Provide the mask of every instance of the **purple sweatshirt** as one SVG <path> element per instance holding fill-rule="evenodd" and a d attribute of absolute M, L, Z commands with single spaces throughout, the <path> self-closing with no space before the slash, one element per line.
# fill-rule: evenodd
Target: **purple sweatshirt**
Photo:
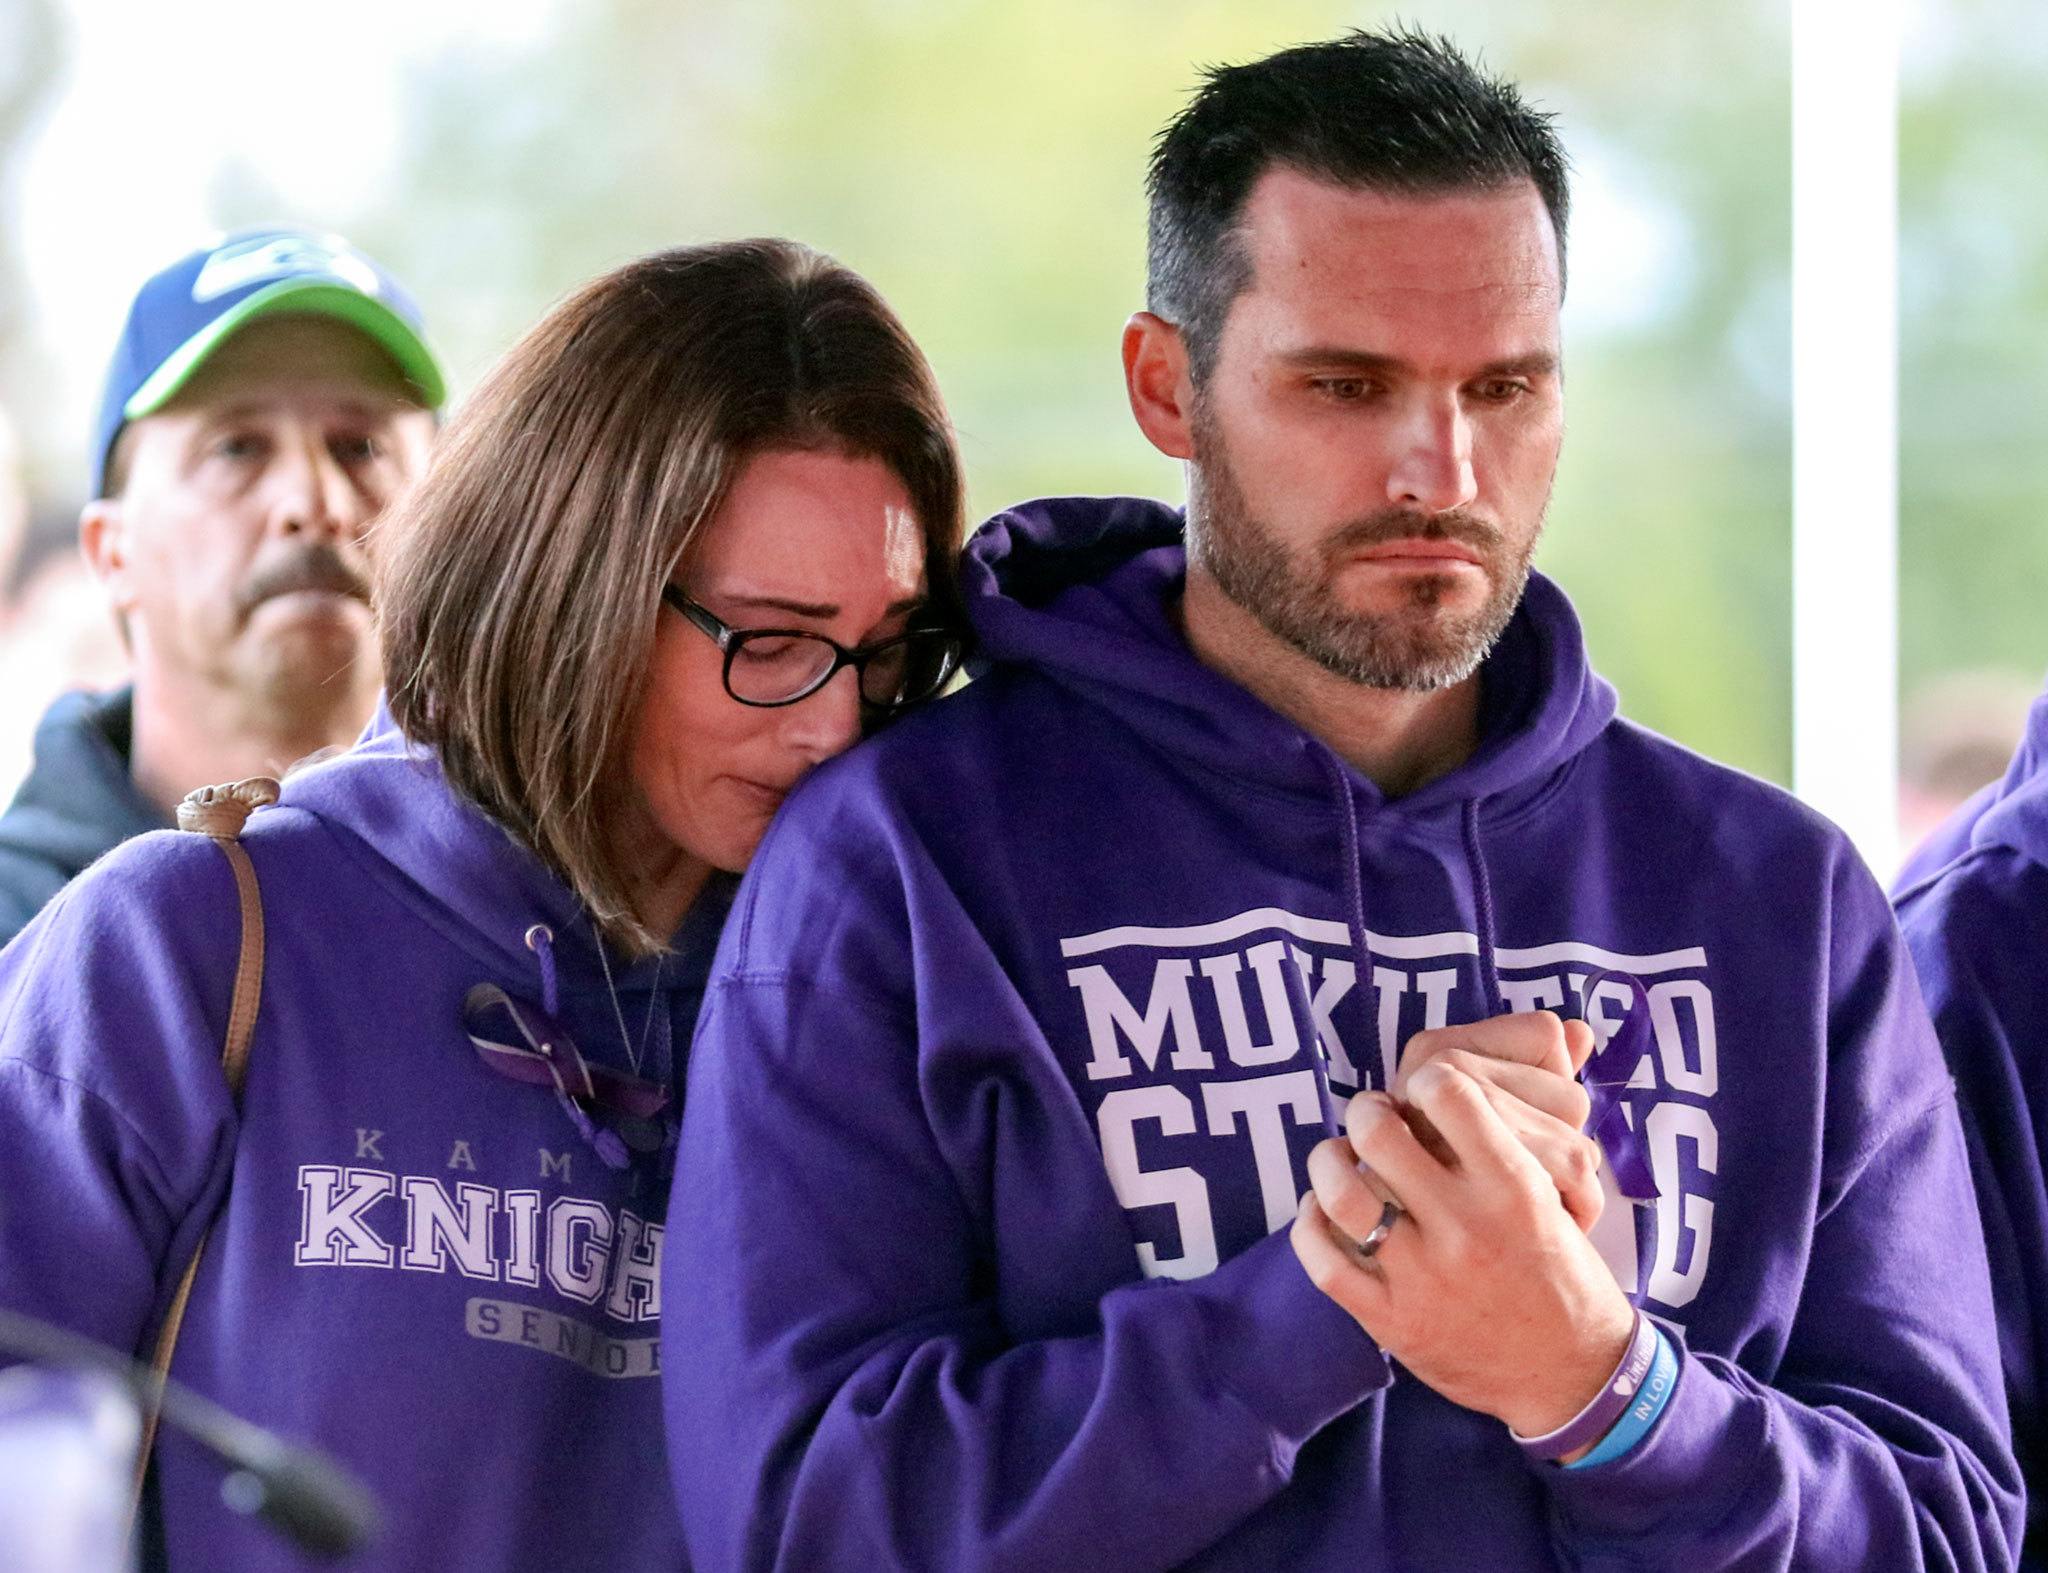
<path fill-rule="evenodd" d="M 1951 1089 L 1883 895 L 1840 833 L 1781 793 L 1618 720 L 1563 594 L 1539 577 L 1485 671 L 1481 745 L 1455 773 L 1393 802 L 1314 739 L 1192 658 L 1174 621 L 1184 572 L 1179 513 L 1152 502 L 1079 499 L 1034 504 L 995 518 L 972 543 L 966 576 L 988 674 L 814 775 L 775 822 L 734 907 L 699 1024 L 666 1264 L 669 1449 L 690 1549 L 700 1568 L 1090 1569 L 2003 1568 L 2019 1517 L 1975 1207 Z M 1398 1369 L 1305 1277 L 1285 1237 L 1312 1148 L 1352 1089 L 1385 1086 L 1402 1042 L 1422 1027 L 1544 1006 L 1587 1016 L 1604 1039 L 1636 1007 L 1654 1028 L 1621 1093 L 1657 1184 L 1646 1206 L 1611 1197 L 1597 1239 L 1626 1291 L 1672 1334 L 1682 1371 L 1654 1430 L 1619 1461 L 1578 1471 L 1525 1461 L 1500 1421 L 1457 1407 Z"/>
<path fill-rule="evenodd" d="M 614 967 L 618 1011 L 573 896 L 508 836 L 449 790 L 430 758 L 377 729 L 357 749 L 288 782 L 283 805 L 257 813 L 242 836 L 263 886 L 267 947 L 264 987 L 239 1120 L 218 1064 L 238 951 L 238 905 L 227 859 L 201 836 L 166 831 L 134 840 L 94 865 L 0 956 L 0 1302 L 144 1354 L 198 1232 L 213 1224 L 172 1371 L 241 1415 L 332 1452 L 382 1499 L 387 1533 L 356 1568 L 385 1570 L 675 1570 L 684 1560 L 659 1437 L 659 1269 L 669 1163 L 658 1151 L 608 1167 L 552 1094 L 487 1069 L 464 1031 L 464 994 L 481 981 L 533 1002 L 543 993 L 528 926 L 551 928 L 563 1019 L 590 1060 L 626 1067 L 620 1013 L 651 1077 L 672 1077 L 722 915 L 722 887 L 699 903 L 665 966 Z M 168 1429 L 157 1450 L 170 1566 L 252 1573 L 314 1566 L 220 1504 L 220 1468 Z"/>
<path fill-rule="evenodd" d="M 2037 1496 L 2048 1489 L 2048 1177 L 2043 1171 L 2048 1150 L 2048 694 L 2036 701 L 2011 769 L 1988 802 L 1975 801 L 1935 834 L 1948 853 L 1917 878 L 1902 874 L 1897 909 L 1938 1033 L 1956 1078 L 1989 1250 L 2016 1449 L 2035 1499 L 2030 1504 L 2026 1566 L 2048 1568 L 2048 1522 Z"/>
<path fill-rule="evenodd" d="M 2036 699 L 2026 729 L 2004 776 L 1978 790 L 1914 849 L 1894 880 L 1894 890 L 1901 893 L 1913 889 L 1940 871 L 1943 866 L 1970 850 L 1974 829 L 1987 813 L 2048 770 L 2048 717 L 2044 717 L 2041 700 Z"/>

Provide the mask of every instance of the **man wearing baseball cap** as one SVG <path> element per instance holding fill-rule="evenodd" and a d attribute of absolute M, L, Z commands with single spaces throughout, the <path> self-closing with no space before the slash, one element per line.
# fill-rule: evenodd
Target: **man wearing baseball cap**
<path fill-rule="evenodd" d="M 367 601 L 366 527 L 423 468 L 445 387 L 412 297 L 374 262 L 339 238 L 286 228 L 237 232 L 162 269 L 136 295 L 107 375 L 94 442 L 92 498 L 81 513 L 81 548 L 107 593 L 133 658 L 132 688 L 60 698 L 38 727 L 34 766 L 0 822 L 0 940 L 10 939 L 70 878 L 127 837 L 170 824 L 175 805 L 193 787 L 281 770 L 309 753 L 353 740 L 371 713 L 380 681 Z"/>

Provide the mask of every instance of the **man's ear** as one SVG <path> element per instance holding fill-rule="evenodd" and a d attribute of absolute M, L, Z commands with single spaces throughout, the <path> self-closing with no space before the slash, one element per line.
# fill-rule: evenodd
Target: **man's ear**
<path fill-rule="evenodd" d="M 115 612 L 124 617 L 132 608 L 133 598 L 126 522 L 120 498 L 99 498 L 86 504 L 80 514 L 79 539 L 81 552 L 88 566 L 105 591 Z"/>
<path fill-rule="evenodd" d="M 1186 347 L 1179 329 L 1147 310 L 1130 317 L 1122 336 L 1122 357 L 1128 396 L 1134 417 L 1147 439 L 1166 456 L 1184 461 L 1195 456 L 1192 432 L 1194 394 Z"/>

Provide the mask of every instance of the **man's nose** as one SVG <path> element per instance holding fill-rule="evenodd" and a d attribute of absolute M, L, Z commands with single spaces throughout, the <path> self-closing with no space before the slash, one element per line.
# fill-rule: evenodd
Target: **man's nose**
<path fill-rule="evenodd" d="M 1390 505 L 1427 514 L 1439 514 L 1469 505 L 1478 496 L 1472 460 L 1472 423 L 1455 397 L 1445 401 L 1418 405 L 1403 426 L 1398 450 L 1387 477 L 1387 497 Z"/>
<path fill-rule="evenodd" d="M 272 515 L 277 532 L 284 535 L 356 536 L 368 521 L 368 505 L 345 467 L 318 435 L 297 436 L 282 446 L 273 479 Z"/>

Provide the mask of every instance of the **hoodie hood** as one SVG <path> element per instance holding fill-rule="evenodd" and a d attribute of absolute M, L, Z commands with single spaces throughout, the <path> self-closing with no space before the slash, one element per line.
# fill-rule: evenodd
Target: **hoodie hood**
<path fill-rule="evenodd" d="M 508 831 L 448 785 L 433 751 L 406 739 L 382 704 L 354 748 L 295 774 L 285 783 L 282 804 L 311 812 L 366 845 L 371 872 L 431 923 L 539 1000 L 537 967 L 560 968 L 563 989 L 604 989 L 607 975 L 621 993 L 655 986 L 667 962 L 664 957 L 628 964 L 614 953 L 600 953 L 596 932 L 573 892 Z M 692 958 L 692 971 L 714 946 L 736 881 L 715 873 L 674 938 L 672 949 Z M 547 931 L 545 962 L 528 936 L 537 925 Z"/>
<path fill-rule="evenodd" d="M 40 856 L 72 878 L 123 839 L 170 825 L 170 818 L 136 789 L 130 773 L 134 690 L 126 687 L 104 694 L 73 692 L 56 700 L 37 727 L 32 768 L 0 822 L 0 844 Z"/>
<path fill-rule="evenodd" d="M 1891 883 L 1896 898 L 1902 900 L 1942 871 L 1976 845 L 2010 846 L 2037 862 L 2048 864 L 2048 802 L 2043 801 L 2041 778 L 2048 770 L 2048 691 L 2034 700 L 2020 741 L 2003 777 L 1979 789 L 1911 850 Z"/>
<path fill-rule="evenodd" d="M 2026 730 L 2004 777 L 1976 807 L 1976 819 L 1968 841 L 1971 846 L 2004 845 L 2021 852 L 2034 862 L 2048 865 L 2048 692 L 2035 699 L 2027 719 Z"/>
<path fill-rule="evenodd" d="M 48 709 L 35 734 L 33 765 L 0 822 L 0 942 L 10 937 L 67 883 L 123 840 L 170 825 L 170 818 L 136 789 L 130 773 L 133 692 L 126 687 L 104 694 L 76 692 L 62 696 Z"/>
<path fill-rule="evenodd" d="M 1532 573 L 1520 607 L 1482 669 L 1481 742 L 1464 764 L 1411 794 L 1392 800 L 1291 721 L 1194 658 L 1177 623 L 1185 570 L 1183 511 L 1146 499 L 1077 497 L 1031 502 L 997 515 L 971 540 L 962 574 L 983 664 L 1023 663 L 1113 709 L 1125 723 L 1175 754 L 1230 777 L 1253 778 L 1268 791 L 1326 802 L 1335 764 L 1363 812 L 1388 812 L 1418 821 L 1485 798 L 1515 802 L 1536 790 L 1596 738 L 1616 715 L 1615 691 L 1589 669 L 1580 626 L 1565 596 L 1546 577 Z"/>

